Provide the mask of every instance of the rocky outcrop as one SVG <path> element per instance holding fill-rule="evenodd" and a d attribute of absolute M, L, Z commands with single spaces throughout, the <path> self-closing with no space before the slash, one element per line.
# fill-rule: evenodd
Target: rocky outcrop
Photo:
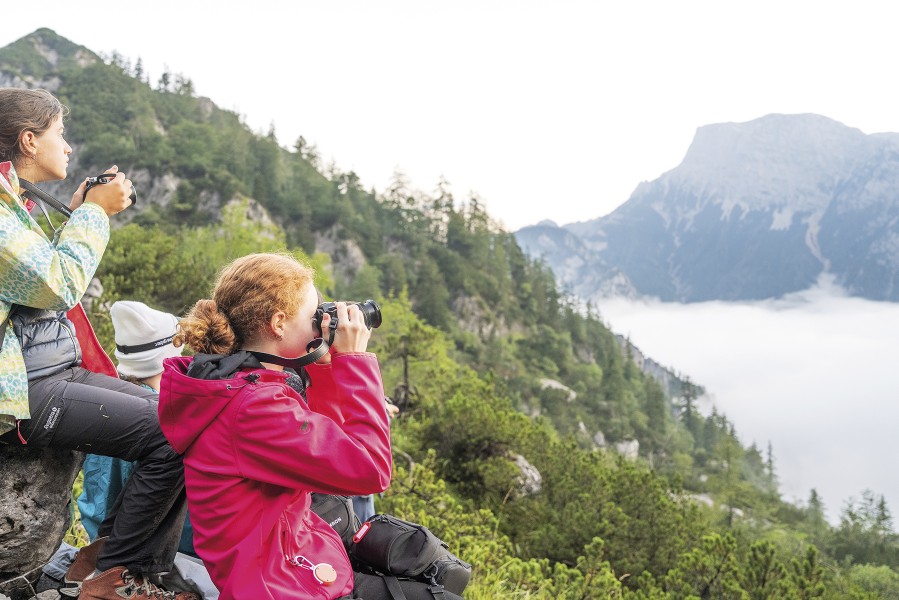
<path fill-rule="evenodd" d="M 72 495 L 72 485 L 83 461 L 84 455 L 75 451 L 0 445 L 0 581 L 5 581 L 33 571 L 45 564 L 59 546 L 70 523 L 69 505 Z"/>
<path fill-rule="evenodd" d="M 332 259 L 331 266 L 334 278 L 340 281 L 351 281 L 367 262 L 364 252 L 354 241 L 342 238 L 339 224 L 324 232 L 317 233 L 315 237 L 315 247 L 317 252 L 322 252 L 329 255 Z"/>
<path fill-rule="evenodd" d="M 624 440 L 615 444 L 616 451 L 625 458 L 629 460 L 636 460 L 639 456 L 639 449 L 640 445 L 638 440 L 634 439 L 629 440 Z"/>
<path fill-rule="evenodd" d="M 678 398 L 684 393 L 685 380 L 671 369 L 663 366 L 651 358 L 644 355 L 641 350 L 626 337 L 616 334 L 616 339 L 622 349 L 633 361 L 641 371 L 655 379 L 662 387 L 669 398 Z M 706 392 L 704 387 L 693 384 L 698 395 L 702 395 Z"/>
<path fill-rule="evenodd" d="M 540 378 L 539 382 L 541 389 L 551 389 L 558 390 L 564 393 L 568 402 L 572 402 L 577 399 L 577 394 L 575 391 L 556 380 L 547 378 Z"/>
<path fill-rule="evenodd" d="M 525 457 L 519 454 L 514 454 L 510 457 L 518 469 L 520 474 L 516 481 L 517 485 L 517 491 L 519 496 L 527 496 L 534 495 L 540 492 L 542 488 L 542 476 L 536 467 L 531 464 Z"/>

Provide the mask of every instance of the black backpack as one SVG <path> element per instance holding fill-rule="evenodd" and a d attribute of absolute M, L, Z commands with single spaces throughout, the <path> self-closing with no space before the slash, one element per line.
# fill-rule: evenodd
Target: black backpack
<path fill-rule="evenodd" d="M 429 583 L 433 586 L 440 586 L 456 594 L 461 594 L 471 578 L 471 566 L 454 555 L 447 549 L 447 544 L 438 538 L 426 527 L 388 515 L 378 514 L 363 524 L 353 537 L 347 552 L 354 564 L 361 570 Z"/>
<path fill-rule="evenodd" d="M 348 496 L 319 493 L 311 493 L 311 510 L 317 514 L 335 530 L 340 535 L 345 547 L 349 548 L 354 536 L 361 524 L 355 513 L 352 502 L 352 497 Z"/>
<path fill-rule="evenodd" d="M 399 580 L 417 581 L 429 585 L 421 587 L 428 592 L 421 597 L 444 598 L 443 590 L 460 595 L 469 582 L 472 566 L 450 553 L 445 542 L 438 538 L 426 527 L 388 515 L 380 514 L 361 525 L 355 514 L 351 497 L 312 492 L 311 510 L 332 526 L 342 539 L 355 571 L 381 577 L 391 598 L 401 600 L 406 597 L 400 589 Z"/>

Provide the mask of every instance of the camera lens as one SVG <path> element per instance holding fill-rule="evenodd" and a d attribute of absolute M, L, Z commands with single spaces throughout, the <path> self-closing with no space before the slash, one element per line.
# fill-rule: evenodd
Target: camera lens
<path fill-rule="evenodd" d="M 378 328 L 382 322 L 381 310 L 377 302 L 372 299 L 367 299 L 365 302 L 357 303 L 363 315 L 366 325 L 369 329 L 374 328 Z"/>
<path fill-rule="evenodd" d="M 358 306 L 363 317 L 366 327 L 370 329 L 379 327 L 382 322 L 382 317 L 380 308 L 377 302 L 371 299 L 369 299 L 364 302 L 348 302 L 348 304 Z M 331 318 L 332 328 L 336 327 L 337 319 L 336 303 L 332 302 L 323 302 L 317 309 L 315 314 L 312 319 L 313 325 L 319 335 L 324 335 L 321 328 L 323 317 L 325 313 L 329 314 Z"/>

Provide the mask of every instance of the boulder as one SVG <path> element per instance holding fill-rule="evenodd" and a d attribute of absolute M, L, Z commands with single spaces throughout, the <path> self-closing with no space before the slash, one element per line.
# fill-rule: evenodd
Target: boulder
<path fill-rule="evenodd" d="M 539 471 L 523 456 L 519 454 L 514 454 L 510 456 L 518 468 L 520 474 L 516 481 L 519 495 L 524 496 L 530 496 L 539 493 L 542 487 L 542 477 Z"/>
<path fill-rule="evenodd" d="M 624 440 L 615 444 L 617 452 L 629 460 L 636 460 L 639 455 L 639 441 L 635 439 L 630 440 Z"/>
<path fill-rule="evenodd" d="M 83 453 L 67 450 L 0 445 L 0 593 L 17 599 L 15 579 L 27 574 L 39 575 L 39 570 L 50 558 L 59 546 L 70 524 L 71 517 L 69 505 L 72 498 L 72 486 L 84 459 Z"/>

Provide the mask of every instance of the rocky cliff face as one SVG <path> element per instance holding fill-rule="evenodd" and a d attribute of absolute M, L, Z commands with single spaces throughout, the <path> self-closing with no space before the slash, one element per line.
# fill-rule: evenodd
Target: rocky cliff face
<path fill-rule="evenodd" d="M 559 280 L 580 297 L 591 299 L 629 292 L 669 301 L 738 300 L 769 298 L 808 288 L 823 274 L 829 274 L 852 295 L 881 300 L 899 301 L 896 281 L 899 259 L 899 134 L 868 135 L 824 117 L 809 115 L 770 115 L 747 123 L 710 125 L 699 129 L 681 165 L 652 182 L 641 184 L 626 203 L 604 218 L 559 227 L 545 223 L 518 231 L 516 236 L 530 254 L 545 256 L 556 266 Z"/>

